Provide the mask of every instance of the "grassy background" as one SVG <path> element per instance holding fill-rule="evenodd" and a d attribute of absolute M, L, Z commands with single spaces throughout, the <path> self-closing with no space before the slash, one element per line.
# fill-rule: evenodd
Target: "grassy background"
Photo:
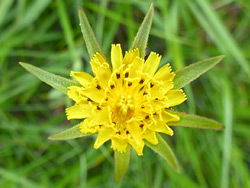
<path fill-rule="evenodd" d="M 68 187 L 115 187 L 113 178 L 114 168 L 113 154 L 109 143 L 97 150 L 93 149 L 94 137 L 65 141 L 52 142 L 47 140 L 47 136 L 61 131 L 73 125 L 75 121 L 67 121 L 64 109 L 72 103 L 66 96 L 42 83 L 36 78 L 18 65 L 19 61 L 30 63 L 68 78 L 70 70 L 84 70 L 90 73 L 89 59 L 80 30 L 77 12 L 77 6 L 82 6 L 105 53 L 109 56 L 111 43 L 121 43 L 123 49 L 128 49 L 132 42 L 138 28 L 151 2 L 147 0 L 115 0 L 85 1 L 81 0 L 67 1 L 58 0 L 54 1 L 46 0 L 27 1 L 7 0 L 0 2 L 0 187 L 6 188 L 13 187 L 51 187 L 55 188 Z M 246 0 L 177 0 L 173 1 L 163 0 L 153 1 L 155 6 L 155 13 L 147 52 L 155 51 L 163 55 L 162 64 L 170 62 L 174 70 L 203 59 L 218 55 L 225 54 L 226 58 L 220 64 L 184 89 L 188 96 L 188 101 L 180 106 L 179 110 L 212 118 L 224 124 L 226 128 L 220 132 L 204 130 L 176 128 L 174 137 L 163 136 L 172 147 L 183 169 L 182 173 L 178 174 L 171 170 L 167 164 L 150 149 L 144 148 L 144 157 L 139 157 L 132 151 L 131 164 L 126 175 L 117 187 L 151 187 L 155 188 L 166 187 L 176 188 L 183 187 L 223 187 L 250 187 L 250 124 L 250 108 L 249 104 L 250 96 L 250 71 L 249 67 L 250 49 L 250 3 Z"/>

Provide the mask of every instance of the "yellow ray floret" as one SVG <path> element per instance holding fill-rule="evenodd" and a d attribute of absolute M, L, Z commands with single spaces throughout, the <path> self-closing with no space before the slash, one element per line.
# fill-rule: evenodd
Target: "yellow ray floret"
<path fill-rule="evenodd" d="M 139 57 L 139 50 L 136 49 L 126 52 L 124 58 L 120 45 L 112 45 L 111 54 L 111 60 L 112 68 L 105 60 L 103 56 L 98 53 L 92 58 L 90 63 L 94 74 L 94 77 L 86 73 L 80 72 L 71 72 L 71 76 L 75 78 L 83 87 L 73 86 L 68 88 L 68 96 L 75 101 L 75 105 L 66 109 L 67 119 L 84 119 L 80 126 L 80 131 L 85 134 L 98 134 L 94 147 L 97 149 L 110 139 L 111 141 L 111 147 L 118 152 L 125 152 L 129 144 L 134 148 L 138 155 L 143 155 L 144 139 L 155 145 L 159 143 L 155 133 L 160 132 L 173 136 L 173 130 L 168 126 L 168 122 L 179 121 L 179 116 L 166 112 L 165 109 L 182 103 L 186 100 L 186 96 L 182 90 L 173 90 L 173 83 L 174 75 L 169 64 L 165 65 L 156 72 L 160 62 L 161 56 L 152 52 L 149 56 L 146 61 Z"/>

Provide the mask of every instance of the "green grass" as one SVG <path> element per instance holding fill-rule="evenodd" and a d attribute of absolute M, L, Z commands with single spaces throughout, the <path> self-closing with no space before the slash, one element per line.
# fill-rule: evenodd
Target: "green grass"
<path fill-rule="evenodd" d="M 80 30 L 77 9 L 79 5 L 83 7 L 105 54 L 110 58 L 110 48 L 112 43 L 121 43 L 123 49 L 128 49 L 151 2 L 143 0 L 65 1 L 60 0 L 54 1 L 45 0 L 29 1 L 19 1 L 9 0 L 0 2 L 0 188 L 21 187 L 51 187 L 55 188 L 68 187 L 114 187 L 114 167 L 113 154 L 109 143 L 97 150 L 93 149 L 95 136 L 67 141 L 49 141 L 46 137 L 75 125 L 76 121 L 67 121 L 64 109 L 72 103 L 66 96 L 44 84 L 21 67 L 18 62 L 26 62 L 63 76 L 69 77 L 70 70 L 84 70 L 90 73 L 89 57 Z M 151 51 L 159 52 L 163 56 L 161 65 L 170 62 L 174 70 L 181 68 L 189 64 L 214 56 L 225 54 L 226 58 L 220 64 L 185 88 L 189 100 L 180 106 L 179 110 L 212 118 L 224 124 L 226 129 L 218 132 L 197 129 L 179 128 L 174 128 L 175 133 L 173 137 L 163 136 L 169 143 L 179 160 L 182 167 L 182 173 L 178 174 L 172 170 L 164 160 L 159 157 L 149 148 L 144 148 L 144 157 L 138 157 L 133 150 L 130 166 L 125 176 L 117 187 L 159 188 L 164 187 L 178 188 L 183 187 L 222 187 L 250 187 L 250 127 L 250 86 L 249 52 L 250 46 L 249 28 L 250 20 L 250 4 L 246 1 L 178 0 L 174 1 L 160 0 L 154 2 L 155 12 L 147 53 Z"/>

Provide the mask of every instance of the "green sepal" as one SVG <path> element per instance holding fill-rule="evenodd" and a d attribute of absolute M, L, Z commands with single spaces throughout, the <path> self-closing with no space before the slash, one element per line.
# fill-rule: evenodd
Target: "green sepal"
<path fill-rule="evenodd" d="M 68 87 L 73 86 L 80 86 L 80 84 L 78 82 L 62 77 L 46 71 L 42 69 L 32 65 L 25 63 L 20 62 L 19 64 L 29 72 L 31 73 L 42 81 L 54 88 L 64 93 L 65 94 L 67 94 L 67 91 Z"/>
<path fill-rule="evenodd" d="M 180 118 L 180 120 L 176 122 L 168 122 L 167 125 L 170 126 L 177 126 L 195 128 L 208 129 L 219 130 L 224 129 L 224 126 L 219 123 L 216 121 L 212 119 L 207 118 L 196 115 L 189 114 L 182 112 L 175 111 L 173 110 L 168 110 L 170 109 L 166 110 L 166 111 L 172 114 L 178 115 Z"/>
<path fill-rule="evenodd" d="M 191 82 L 196 79 L 203 74 L 212 68 L 222 60 L 225 56 L 223 55 L 219 56 L 217 56 L 192 64 L 181 69 L 176 71 L 175 74 L 176 74 L 174 80 L 173 79 L 174 85 L 174 89 L 178 89 L 182 88 Z"/>
<path fill-rule="evenodd" d="M 167 161 L 171 168 L 175 170 L 176 172 L 180 172 L 181 171 L 180 168 L 178 161 L 169 145 L 167 143 L 158 133 L 156 133 L 157 141 L 158 139 L 158 144 L 154 145 L 145 140 L 144 139 L 145 144 L 157 153 Z"/>
<path fill-rule="evenodd" d="M 90 59 L 92 59 L 92 58 L 97 52 L 103 56 L 106 60 L 108 63 L 108 61 L 101 48 L 99 44 L 89 23 L 85 13 L 83 9 L 80 7 L 78 7 L 78 15 L 79 15 L 81 31 L 87 48 Z"/>
<path fill-rule="evenodd" d="M 130 162 L 130 158 L 131 148 L 132 147 L 128 146 L 125 153 L 121 153 L 117 151 L 114 152 L 115 166 L 115 182 L 118 183 L 119 183 L 119 182 L 124 175 L 128 168 Z"/>
<path fill-rule="evenodd" d="M 90 135 L 88 134 L 82 134 L 84 133 L 80 132 L 80 129 L 79 124 L 74 126 L 73 127 L 66 130 L 62 132 L 58 133 L 54 135 L 52 135 L 49 137 L 47 138 L 50 140 L 66 140 L 82 137 Z"/>
<path fill-rule="evenodd" d="M 140 57 L 143 58 L 144 58 L 145 54 L 145 52 L 147 45 L 148 38 L 152 23 L 154 10 L 153 4 L 151 4 L 151 5 L 137 33 L 132 44 L 131 48 L 130 48 L 131 50 L 134 49 L 138 48 L 139 49 Z"/>

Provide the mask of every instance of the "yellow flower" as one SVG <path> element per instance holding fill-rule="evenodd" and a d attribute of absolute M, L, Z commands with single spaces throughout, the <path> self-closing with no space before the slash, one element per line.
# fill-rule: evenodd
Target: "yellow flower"
<path fill-rule="evenodd" d="M 144 139 L 155 145 L 159 143 L 156 137 L 156 132 L 160 132 L 173 136 L 173 130 L 166 124 L 171 121 L 179 121 L 179 116 L 166 112 L 165 109 L 179 104 L 186 100 L 186 97 L 182 90 L 173 90 L 173 79 L 175 75 L 171 70 L 169 64 L 165 65 L 156 72 L 160 62 L 161 56 L 152 52 L 146 60 L 140 58 L 138 49 L 126 52 L 124 58 L 120 45 L 112 45 L 111 54 L 112 69 L 103 57 L 97 52 L 90 62 L 95 77 L 83 72 L 71 72 L 71 76 L 75 78 L 82 86 L 81 87 L 73 86 L 69 87 L 67 95 L 75 101 L 75 105 L 66 109 L 67 119 L 85 119 L 80 124 L 80 131 L 85 134 L 89 133 L 93 134 L 97 133 L 98 135 L 93 148 L 97 149 L 107 141 L 111 139 L 111 147 L 118 152 L 125 152 L 128 144 L 134 148 L 138 155 L 143 155 Z"/>

